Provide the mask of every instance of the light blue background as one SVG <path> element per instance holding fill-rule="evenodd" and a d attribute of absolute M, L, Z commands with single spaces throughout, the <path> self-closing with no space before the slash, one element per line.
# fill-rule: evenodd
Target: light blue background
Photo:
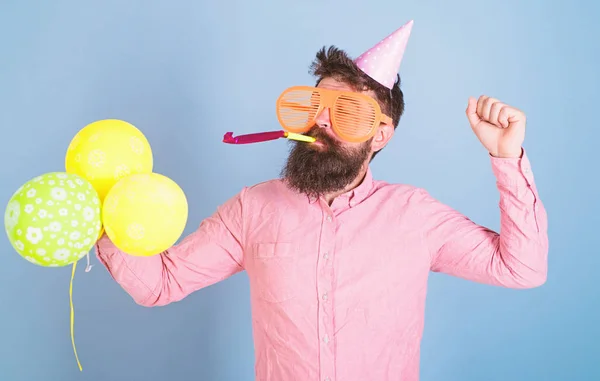
<path fill-rule="evenodd" d="M 548 282 L 540 289 L 521 291 L 494 288 L 439 275 L 431 276 L 422 353 L 422 381 L 469 381 L 600 380 L 600 333 L 598 228 L 600 220 L 598 168 L 599 113 L 599 6 L 586 1 L 502 1 L 264 1 L 147 1 L 3 0 L 0 4 L 0 175 L 0 202 L 4 204 L 20 185 L 38 174 L 63 169 L 64 153 L 73 134 L 90 122 L 106 118 L 125 119 L 140 128 L 152 143 L 157 171 L 174 179 L 189 196 L 190 212 L 187 234 L 241 187 L 277 176 L 289 149 L 283 141 L 249 146 L 230 146 L 220 142 L 225 131 L 243 133 L 277 128 L 273 101 L 285 86 L 314 83 L 307 71 L 318 47 L 334 43 L 355 57 L 408 20 L 416 21 L 401 70 L 407 110 L 394 139 L 372 164 L 376 178 L 419 185 L 479 223 L 498 229 L 498 195 L 487 154 L 473 135 L 464 114 L 468 96 L 486 93 L 523 109 L 528 114 L 527 148 L 541 195 L 549 214 L 550 258 Z M 0 381 L 133 381 L 252 380 L 254 363 L 247 277 L 243 273 L 162 309 L 136 306 L 98 263 L 89 274 L 78 266 L 74 291 L 77 347 L 84 371 L 77 369 L 70 341 L 68 288 L 71 268 L 51 269 L 37 267 L 18 257 L 4 235 L 0 235 Z"/>

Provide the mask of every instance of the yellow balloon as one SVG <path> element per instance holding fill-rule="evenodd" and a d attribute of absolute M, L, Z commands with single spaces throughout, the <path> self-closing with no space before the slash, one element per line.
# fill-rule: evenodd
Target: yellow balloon
<path fill-rule="evenodd" d="M 110 188 L 122 178 L 130 174 L 145 173 L 151 173 L 153 169 L 153 155 L 149 142 L 139 129 L 124 121 L 113 119 L 107 119 L 94 122 L 86 126 L 77 133 L 70 143 L 65 158 L 66 172 L 79 175 L 90 182 L 99 194 L 101 202 L 103 201 Z"/>
<path fill-rule="evenodd" d="M 186 225 L 188 216 L 188 205 L 186 197 L 181 188 L 173 181 L 167 177 L 156 173 L 149 174 L 136 174 L 125 177 L 112 187 L 106 196 L 103 207 L 103 224 L 107 235 L 116 246 L 125 253 L 136 256 L 151 256 L 162 252 L 170 248 L 181 236 Z"/>

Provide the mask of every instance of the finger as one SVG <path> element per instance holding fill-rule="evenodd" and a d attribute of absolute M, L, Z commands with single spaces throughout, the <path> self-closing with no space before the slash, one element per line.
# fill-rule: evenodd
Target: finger
<path fill-rule="evenodd" d="M 494 123 L 491 119 L 491 111 L 493 104 L 497 103 L 498 101 L 497 99 L 489 97 L 486 97 L 486 98 L 483 103 L 484 103 L 483 110 L 482 108 L 482 112 L 480 115 L 482 119 L 491 123 Z"/>
<path fill-rule="evenodd" d="M 498 115 L 498 121 L 503 128 L 505 128 L 509 127 L 510 123 L 509 118 L 510 120 L 510 107 L 506 106 L 502 107 Z"/>
<path fill-rule="evenodd" d="M 521 111 L 517 109 L 512 107 L 508 107 L 507 109 L 507 113 L 508 117 L 507 119 L 509 124 L 519 122 L 525 122 L 526 118 L 525 114 Z"/>
<path fill-rule="evenodd" d="M 506 127 L 508 127 L 508 125 L 503 125 L 503 124 L 499 119 L 500 112 L 506 108 L 504 104 L 501 102 L 494 102 L 491 106 L 490 110 L 489 121 L 491 123 L 496 126 L 501 128 Z"/>
<path fill-rule="evenodd" d="M 481 117 L 483 116 L 484 106 L 485 108 L 485 103 L 488 98 L 487 96 L 483 95 L 479 97 L 477 104 L 477 114 Z"/>
<path fill-rule="evenodd" d="M 476 99 L 472 97 L 469 97 L 466 113 L 468 119 L 471 125 L 474 126 L 478 124 L 481 120 L 477 112 L 477 110 L 478 104 Z"/>

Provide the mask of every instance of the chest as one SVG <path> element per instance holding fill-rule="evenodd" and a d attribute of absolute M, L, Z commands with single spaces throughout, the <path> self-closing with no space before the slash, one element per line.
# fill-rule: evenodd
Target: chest
<path fill-rule="evenodd" d="M 361 292 L 373 296 L 393 295 L 396 291 L 402 292 L 422 284 L 427 275 L 429 266 L 429 254 L 421 232 L 408 215 L 400 209 L 383 211 L 365 205 L 339 212 L 326 208 L 314 207 L 292 212 L 282 208 L 266 209 L 259 215 L 253 216 L 254 222 L 247 227 L 245 254 L 245 265 L 253 290 L 259 298 L 268 302 L 281 302 L 291 299 L 304 297 L 309 301 L 320 291 L 322 298 L 328 298 L 331 293 L 321 290 L 330 290 L 338 296 L 360 299 Z"/>

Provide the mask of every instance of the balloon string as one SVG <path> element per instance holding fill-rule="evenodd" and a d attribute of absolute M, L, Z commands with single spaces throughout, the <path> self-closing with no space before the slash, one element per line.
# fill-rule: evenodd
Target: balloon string
<path fill-rule="evenodd" d="M 79 360 L 76 349 L 74 337 L 74 310 L 72 294 L 73 294 L 73 284 L 75 273 L 77 261 L 73 263 L 72 273 L 71 277 L 69 293 L 70 297 L 70 314 L 71 322 L 70 326 L 71 332 L 71 339 L 77 363 L 80 371 L 82 371 L 82 367 Z"/>
<path fill-rule="evenodd" d="M 90 264 L 90 258 L 89 251 L 86 256 L 87 256 L 87 265 L 85 269 L 85 272 L 89 272 L 93 266 L 93 265 Z"/>

